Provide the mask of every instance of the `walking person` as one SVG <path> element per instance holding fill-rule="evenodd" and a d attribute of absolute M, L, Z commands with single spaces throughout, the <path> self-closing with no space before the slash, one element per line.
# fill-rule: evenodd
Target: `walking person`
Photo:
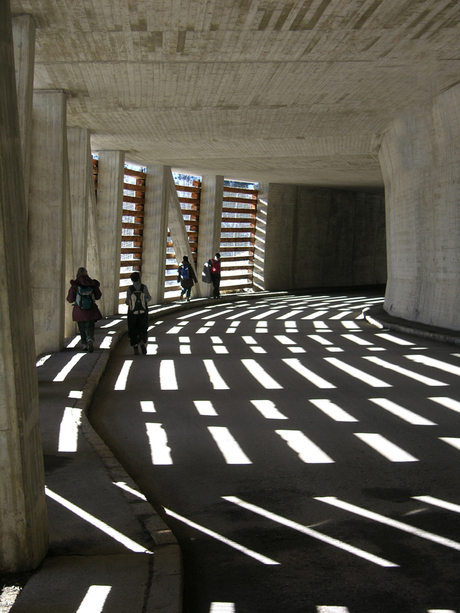
<path fill-rule="evenodd" d="M 133 348 L 135 354 L 139 354 L 139 345 L 144 356 L 147 352 L 146 344 L 148 339 L 148 303 L 151 299 L 147 286 L 142 284 L 139 272 L 133 272 L 130 276 L 133 283 L 128 289 L 125 303 L 128 305 L 128 313 L 127 317 L 128 327 L 128 333 L 130 344 Z"/>
<path fill-rule="evenodd" d="M 103 318 L 96 303 L 101 297 L 100 282 L 95 279 L 91 279 L 88 274 L 86 268 L 80 267 L 77 272 L 76 279 L 70 281 L 70 286 L 67 297 L 67 301 L 73 305 L 72 320 L 77 322 L 84 351 L 93 352 L 94 344 L 94 338 L 95 322 Z"/>
<path fill-rule="evenodd" d="M 213 298 L 220 298 L 220 292 L 221 270 L 220 253 L 216 253 L 214 258 L 210 259 L 211 267 L 211 276 L 213 287 Z"/>
<path fill-rule="evenodd" d="M 197 278 L 193 269 L 193 268 L 189 262 L 187 256 L 183 256 L 183 260 L 178 269 L 178 279 L 177 279 L 180 283 L 182 288 L 181 293 L 181 300 L 185 297 L 187 301 L 190 301 L 191 290 L 194 284 L 197 283 Z"/>

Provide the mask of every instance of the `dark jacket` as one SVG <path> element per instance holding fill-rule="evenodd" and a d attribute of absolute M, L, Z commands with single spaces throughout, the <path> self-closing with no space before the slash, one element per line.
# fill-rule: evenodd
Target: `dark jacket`
<path fill-rule="evenodd" d="M 189 262 L 182 262 L 179 266 L 178 273 L 178 280 L 183 288 L 191 288 L 197 281 L 197 279 L 193 268 Z M 182 266 L 187 266 L 189 270 L 189 279 L 182 279 L 180 272 Z"/>
<path fill-rule="evenodd" d="M 92 287 L 95 300 L 99 300 L 102 295 L 99 281 L 92 279 L 88 276 L 84 275 L 75 280 L 70 280 L 70 288 L 68 292 L 67 299 L 69 303 L 74 304 L 72 316 L 73 321 L 96 321 L 103 318 L 95 302 L 93 304 L 92 308 L 88 310 L 84 310 L 75 304 L 77 294 L 78 286 L 88 287 L 88 286 Z"/>
<path fill-rule="evenodd" d="M 221 273 L 221 264 L 220 259 L 217 259 L 213 258 L 210 260 L 211 266 L 211 273 L 213 274 L 220 275 Z"/>

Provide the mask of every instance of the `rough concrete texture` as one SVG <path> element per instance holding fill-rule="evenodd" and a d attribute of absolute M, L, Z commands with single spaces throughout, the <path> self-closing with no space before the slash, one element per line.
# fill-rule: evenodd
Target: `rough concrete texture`
<path fill-rule="evenodd" d="M 384 308 L 393 316 L 458 330 L 460 326 L 460 294 L 458 282 L 460 274 L 459 212 L 460 150 L 460 128 L 458 118 L 458 100 L 460 90 L 459 85 L 440 95 L 429 105 L 405 112 L 395 120 L 383 139 L 380 157 L 385 180 L 388 245 L 388 284 Z"/>
<path fill-rule="evenodd" d="M 64 88 L 68 93 L 69 125 L 90 128 L 95 150 L 127 150 L 127 158 L 142 164 L 161 164 L 196 174 L 222 175 L 231 178 L 286 183 L 322 185 L 383 186 L 377 151 L 382 133 L 393 120 L 398 109 L 429 100 L 458 82 L 459 64 L 458 3 L 451 0 L 301 0 L 229 2 L 225 0 L 181 0 L 132 3 L 121 0 L 33 0 L 12 0 L 13 13 L 31 13 L 37 26 L 35 88 Z"/>
<path fill-rule="evenodd" d="M 268 196 L 269 204 L 266 222 L 265 262 L 264 273 L 266 289 L 274 290 L 318 287 L 378 285 L 386 283 L 385 226 L 385 207 L 383 194 L 361 193 L 350 191 L 287 185 L 270 184 Z"/>

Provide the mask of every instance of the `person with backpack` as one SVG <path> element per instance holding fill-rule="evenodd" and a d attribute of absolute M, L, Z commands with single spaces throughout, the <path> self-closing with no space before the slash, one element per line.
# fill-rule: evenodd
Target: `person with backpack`
<path fill-rule="evenodd" d="M 189 262 L 187 256 L 183 256 L 183 260 L 178 269 L 178 279 L 177 279 L 180 283 L 182 288 L 181 293 L 181 301 L 185 295 L 187 301 L 189 302 L 190 298 L 191 290 L 194 284 L 197 283 L 197 278 L 193 269 L 193 268 Z"/>
<path fill-rule="evenodd" d="M 139 345 L 144 356 L 147 352 L 146 344 L 148 339 L 148 303 L 151 299 L 147 286 L 142 284 L 139 272 L 133 272 L 130 277 L 133 284 L 127 290 L 126 304 L 128 305 L 128 313 L 127 317 L 128 327 L 128 333 L 130 344 L 133 348 L 135 354 L 139 354 Z"/>
<path fill-rule="evenodd" d="M 214 258 L 209 261 L 211 268 L 211 276 L 213 287 L 213 298 L 220 298 L 220 292 L 221 270 L 220 253 L 216 253 Z"/>
<path fill-rule="evenodd" d="M 100 282 L 95 279 L 91 279 L 88 274 L 86 268 L 80 267 L 77 272 L 76 279 L 70 281 L 70 287 L 67 297 L 67 301 L 73 305 L 72 320 L 77 322 L 84 351 L 93 352 L 94 344 L 94 338 L 95 322 L 103 318 L 96 303 L 102 296 L 100 288 Z"/>

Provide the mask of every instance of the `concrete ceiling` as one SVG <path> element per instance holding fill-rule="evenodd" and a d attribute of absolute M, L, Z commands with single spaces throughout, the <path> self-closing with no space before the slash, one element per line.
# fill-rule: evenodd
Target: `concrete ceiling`
<path fill-rule="evenodd" d="M 68 94 L 68 124 L 90 128 L 94 150 L 124 149 L 128 159 L 141 164 L 164 164 L 189 174 L 218 174 L 235 179 L 332 186 L 377 188 L 383 185 L 378 156 L 380 137 L 398 112 L 425 102 L 460 81 L 460 0 L 11 0 L 12 13 L 32 13 L 37 27 L 35 87 L 39 89 L 60 88 Z"/>

